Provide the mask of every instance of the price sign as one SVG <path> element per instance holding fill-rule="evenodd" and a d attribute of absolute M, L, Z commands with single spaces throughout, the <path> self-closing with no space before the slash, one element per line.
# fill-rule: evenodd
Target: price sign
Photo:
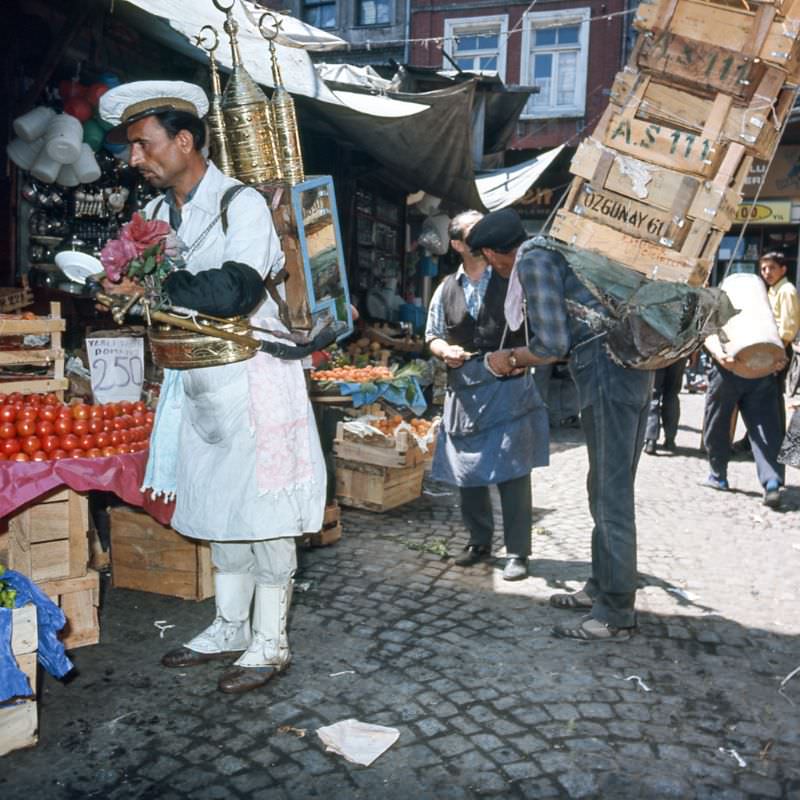
<path fill-rule="evenodd" d="M 144 374 L 144 343 L 141 337 L 116 337 L 112 338 L 87 338 L 87 346 L 93 395 L 97 403 L 102 403 L 126 401 L 133 402 L 140 400 Z"/>

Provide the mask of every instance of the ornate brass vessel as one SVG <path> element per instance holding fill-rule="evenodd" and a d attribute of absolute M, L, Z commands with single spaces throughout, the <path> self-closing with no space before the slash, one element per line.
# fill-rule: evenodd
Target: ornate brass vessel
<path fill-rule="evenodd" d="M 236 363 L 249 359 L 257 353 L 259 341 L 253 339 L 254 347 L 234 341 L 219 338 L 219 330 L 242 336 L 246 336 L 250 332 L 246 320 L 232 319 L 225 323 L 216 323 L 214 334 L 188 330 L 167 325 L 155 325 L 148 327 L 147 333 L 154 362 L 162 368 L 179 369 L 192 369 Z M 204 327 L 201 322 L 197 328 Z"/>

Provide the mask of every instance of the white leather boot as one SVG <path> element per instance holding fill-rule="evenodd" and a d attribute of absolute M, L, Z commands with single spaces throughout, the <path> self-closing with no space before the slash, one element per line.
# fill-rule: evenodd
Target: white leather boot
<path fill-rule="evenodd" d="M 195 665 L 209 660 L 245 650 L 251 642 L 250 613 L 255 585 L 253 574 L 237 574 L 216 572 L 214 576 L 215 588 L 216 616 L 211 625 L 180 648 L 169 652 L 162 659 L 162 665 L 170 667 L 182 667 Z"/>
<path fill-rule="evenodd" d="M 287 668 L 291 660 L 286 627 L 292 592 L 292 581 L 282 586 L 256 584 L 251 642 L 245 652 L 238 658 L 233 667 L 225 672 L 221 678 L 218 685 L 221 691 L 231 693 L 248 691 L 263 685 L 273 677 Z"/>

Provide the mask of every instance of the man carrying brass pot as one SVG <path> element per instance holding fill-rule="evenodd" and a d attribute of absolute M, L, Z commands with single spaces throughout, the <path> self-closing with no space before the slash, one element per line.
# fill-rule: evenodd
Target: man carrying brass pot
<path fill-rule="evenodd" d="M 219 690 L 233 694 L 260 687 L 288 666 L 290 658 L 286 627 L 296 561 L 295 536 L 321 528 L 325 494 L 325 468 L 299 361 L 281 361 L 261 351 L 247 361 L 166 371 L 157 413 L 144 488 L 176 499 L 172 526 L 186 536 L 209 541 L 215 570 L 216 616 L 209 627 L 161 659 L 166 667 L 187 668 L 218 659 L 236 661 L 219 679 Z M 181 241 L 185 268 L 169 274 L 162 285 L 172 304 L 219 317 L 245 316 L 260 328 L 283 331 L 274 301 L 264 298 L 263 279 L 282 268 L 283 256 L 265 200 L 255 191 L 222 174 L 202 153 L 206 134 L 202 119 L 209 107 L 203 90 L 191 84 L 171 81 L 144 81 L 121 85 L 101 97 L 101 117 L 117 126 L 108 133 L 109 141 L 130 145 L 130 163 L 150 184 L 165 191 L 145 208 L 147 218 L 169 221 Z M 125 277 L 112 291 L 137 291 Z"/>

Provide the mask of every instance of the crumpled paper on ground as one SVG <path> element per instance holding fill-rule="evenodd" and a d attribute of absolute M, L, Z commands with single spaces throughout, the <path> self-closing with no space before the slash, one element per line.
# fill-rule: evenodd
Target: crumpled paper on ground
<path fill-rule="evenodd" d="M 317 734 L 325 745 L 327 750 L 337 753 L 352 763 L 368 766 L 396 742 L 399 737 L 399 731 L 393 728 L 361 722 L 355 719 L 346 719 L 331 725 L 317 729 Z"/>

